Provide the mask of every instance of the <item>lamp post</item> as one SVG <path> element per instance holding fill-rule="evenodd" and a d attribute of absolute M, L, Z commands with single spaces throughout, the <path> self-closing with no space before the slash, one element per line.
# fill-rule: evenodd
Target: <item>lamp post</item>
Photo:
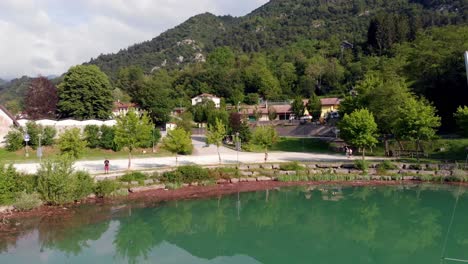
<path fill-rule="evenodd" d="M 239 136 L 239 132 L 236 132 L 236 142 L 237 158 L 237 163 L 239 166 L 239 152 L 241 148 L 241 140 Z"/>
<path fill-rule="evenodd" d="M 30 141 L 30 137 L 28 133 L 26 131 L 24 135 L 25 147 L 25 157 L 29 157 L 28 148 L 28 142 Z"/>
<path fill-rule="evenodd" d="M 36 153 L 38 158 L 39 158 L 40 163 L 42 160 L 42 155 L 43 155 L 41 143 L 42 135 L 41 133 L 39 134 L 38 135 L 38 140 L 39 138 L 37 153 Z"/>

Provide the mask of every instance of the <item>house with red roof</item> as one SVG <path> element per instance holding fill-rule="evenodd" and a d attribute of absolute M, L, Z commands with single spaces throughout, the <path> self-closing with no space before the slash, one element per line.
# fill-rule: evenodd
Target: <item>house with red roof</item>
<path fill-rule="evenodd" d="M 332 113 L 338 111 L 340 104 L 341 100 L 338 98 L 322 98 L 321 100 L 320 98 L 321 106 L 321 117 L 325 117 L 330 113 Z"/>
<path fill-rule="evenodd" d="M 216 108 L 220 108 L 221 99 L 218 97 L 214 95 L 206 93 L 203 93 L 191 99 L 192 103 L 192 105 L 196 105 L 203 102 L 205 100 L 210 100 L 214 102 Z"/>

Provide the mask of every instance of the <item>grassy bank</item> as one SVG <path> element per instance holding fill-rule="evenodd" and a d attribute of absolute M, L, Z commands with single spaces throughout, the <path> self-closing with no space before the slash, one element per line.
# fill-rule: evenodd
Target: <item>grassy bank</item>
<path fill-rule="evenodd" d="M 37 162 L 39 161 L 36 150 L 29 148 L 29 157 L 25 157 L 25 151 L 24 149 L 14 152 L 10 152 L 0 147 L 0 161 L 5 164 L 14 163 Z M 124 151 L 116 151 L 101 149 L 93 149 L 87 148 L 82 156 L 79 160 L 98 160 L 106 158 L 111 159 L 123 159 L 128 158 L 128 152 Z M 133 153 L 133 157 L 139 158 L 162 157 L 171 156 L 171 154 L 165 150 L 161 149 L 157 149 L 156 153 L 152 153 L 152 149 L 138 149 Z M 43 159 L 55 158 L 59 153 L 59 149 L 50 147 L 44 147 L 43 150 Z"/>

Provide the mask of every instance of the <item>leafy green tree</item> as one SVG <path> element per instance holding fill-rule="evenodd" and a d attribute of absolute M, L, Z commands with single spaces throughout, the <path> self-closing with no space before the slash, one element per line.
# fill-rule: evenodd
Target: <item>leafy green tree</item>
<path fill-rule="evenodd" d="M 378 142 L 377 138 L 377 133 L 378 129 L 377 125 L 374 120 L 373 114 L 366 109 L 362 109 L 360 110 L 356 110 L 352 113 L 350 115 L 346 114 L 345 115 L 339 124 L 340 132 L 340 137 L 346 142 L 361 149 L 362 151 L 362 159 L 365 160 L 365 149 L 374 146 Z"/>
<path fill-rule="evenodd" d="M 55 128 L 51 126 L 45 126 L 42 131 L 43 131 L 42 136 L 41 144 L 44 146 L 51 146 L 53 145 L 55 141 L 55 137 L 57 132 Z"/>
<path fill-rule="evenodd" d="M 276 110 L 273 106 L 269 106 L 268 109 L 268 117 L 270 121 L 272 121 L 276 119 L 278 115 L 277 114 Z"/>
<path fill-rule="evenodd" d="M 459 106 L 456 113 L 454 113 L 454 117 L 459 128 L 465 136 L 468 136 L 468 106 Z"/>
<path fill-rule="evenodd" d="M 65 75 L 63 80 L 58 87 L 59 102 L 58 103 L 58 112 L 62 118 L 68 117 L 80 119 L 90 119 L 94 118 L 103 119 L 107 119 L 111 116 L 112 102 L 112 89 L 108 78 L 96 65 L 80 65 L 70 68 L 69 70 Z"/>
<path fill-rule="evenodd" d="M 320 118 L 321 112 L 321 104 L 320 100 L 316 94 L 314 93 L 312 93 L 306 106 L 307 109 L 312 116 L 314 118 L 318 120 Z"/>
<path fill-rule="evenodd" d="M 172 153 L 175 154 L 176 160 L 176 167 L 178 164 L 178 154 L 187 154 L 191 153 L 193 148 L 191 139 L 190 134 L 186 132 L 183 128 L 177 128 L 173 130 L 168 132 L 167 136 L 163 139 L 163 148 Z"/>
<path fill-rule="evenodd" d="M 412 97 L 410 100 L 406 100 L 404 104 L 398 109 L 399 116 L 395 123 L 395 136 L 399 139 L 404 139 L 414 141 L 416 144 L 417 150 L 421 150 L 421 141 L 433 139 L 436 135 L 437 128 L 441 126 L 441 121 L 440 117 L 436 115 L 436 108 L 424 98 L 417 99 Z"/>
<path fill-rule="evenodd" d="M 274 127 L 270 126 L 260 126 L 255 129 L 252 136 L 252 143 L 261 146 L 263 150 L 264 149 L 265 156 L 264 161 L 267 162 L 268 156 L 268 149 L 270 148 L 277 142 L 278 138 L 277 133 Z"/>
<path fill-rule="evenodd" d="M 245 98 L 244 101 L 246 104 L 251 105 L 255 105 L 259 103 L 259 97 L 258 93 L 248 93 Z"/>
<path fill-rule="evenodd" d="M 291 108 L 294 115 L 296 119 L 300 118 L 303 115 L 304 111 L 304 104 L 301 97 L 296 97 L 293 101 L 291 105 Z"/>
<path fill-rule="evenodd" d="M 188 112 L 185 112 L 180 115 L 179 119 L 176 120 L 176 126 L 184 129 L 186 132 L 191 134 L 192 133 L 193 121 L 193 117 L 192 113 Z"/>
<path fill-rule="evenodd" d="M 99 147 L 100 143 L 100 130 L 99 126 L 95 125 L 86 125 L 84 129 L 84 133 L 85 139 L 87 143 L 87 146 L 94 149 L 95 148 Z"/>
<path fill-rule="evenodd" d="M 135 98 L 139 95 L 139 91 L 144 81 L 144 72 L 139 66 L 135 66 L 131 65 L 133 66 L 125 67 L 120 69 L 117 77 L 116 84 L 117 89 L 127 92 L 131 97 Z"/>
<path fill-rule="evenodd" d="M 61 153 L 62 154 L 70 156 L 72 158 L 76 159 L 80 158 L 83 154 L 88 143 L 82 138 L 81 132 L 79 128 L 73 128 L 67 130 L 59 136 L 58 143 L 58 147 Z"/>
<path fill-rule="evenodd" d="M 221 162 L 221 157 L 219 149 L 222 145 L 223 141 L 227 134 L 226 125 L 221 120 L 217 118 L 215 124 L 215 125 L 208 125 L 207 142 L 208 144 L 212 144 L 216 145 L 219 161 L 220 164 Z"/>
<path fill-rule="evenodd" d="M 132 168 L 131 167 L 132 151 L 136 148 L 141 147 L 146 144 L 152 140 L 152 133 L 153 125 L 150 119 L 146 113 L 141 114 L 137 113 L 134 109 L 130 109 L 126 115 L 121 115 L 116 118 L 117 123 L 115 126 L 115 133 L 114 142 L 121 148 L 127 148 L 129 155 L 128 165 L 128 169 Z"/>

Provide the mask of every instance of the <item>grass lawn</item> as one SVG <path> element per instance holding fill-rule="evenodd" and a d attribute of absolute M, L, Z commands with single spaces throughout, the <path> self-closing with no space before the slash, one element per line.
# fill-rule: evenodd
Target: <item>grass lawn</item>
<path fill-rule="evenodd" d="M 334 153 L 330 148 L 330 144 L 327 142 L 322 140 L 310 138 L 297 138 L 281 137 L 278 141 L 269 151 L 274 151 L 297 152 L 302 152 L 325 153 Z M 261 147 L 256 145 L 250 144 L 248 147 L 250 151 L 257 152 L 262 152 L 264 151 Z"/>
<path fill-rule="evenodd" d="M 0 163 L 6 164 L 11 163 L 16 163 L 37 162 L 40 160 L 36 155 L 36 151 L 30 148 L 29 149 L 29 156 L 30 157 L 26 158 L 24 149 L 14 152 L 10 152 L 4 149 L 0 149 Z M 111 150 L 97 149 L 90 149 L 88 148 L 83 155 L 79 160 L 98 160 L 107 158 L 110 159 L 124 159 L 128 157 L 128 152 L 124 151 L 115 152 Z M 155 157 L 172 156 L 169 152 L 158 148 L 156 153 L 152 153 L 152 149 L 138 149 L 133 152 L 133 158 L 144 158 Z M 55 157 L 59 153 L 58 149 L 49 147 L 45 147 L 43 150 L 43 159 L 51 158 Z"/>

